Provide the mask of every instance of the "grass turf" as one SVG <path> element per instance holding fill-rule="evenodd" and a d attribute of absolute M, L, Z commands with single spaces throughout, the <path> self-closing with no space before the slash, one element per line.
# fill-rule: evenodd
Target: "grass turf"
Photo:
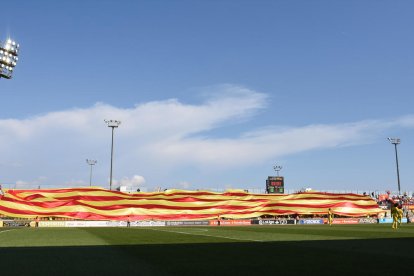
<path fill-rule="evenodd" d="M 414 245 L 414 225 L 406 224 L 396 231 L 388 224 L 365 225 L 335 225 L 331 227 L 324 225 L 261 226 L 225 227 L 169 227 L 133 228 L 0 228 L 0 247 L 1 273 L 12 275 L 33 274 L 85 275 L 95 273 L 106 275 L 130 274 L 137 275 L 246 275 L 266 274 L 289 275 L 305 274 L 310 275 L 347 275 L 351 274 L 360 275 L 388 274 L 395 273 L 395 267 L 391 265 L 394 258 L 401 266 L 412 264 L 414 260 L 412 249 Z"/>

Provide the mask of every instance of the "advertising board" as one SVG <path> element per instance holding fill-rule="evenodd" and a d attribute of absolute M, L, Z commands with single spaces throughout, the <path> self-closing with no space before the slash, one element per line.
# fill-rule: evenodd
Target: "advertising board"
<path fill-rule="evenodd" d="M 65 221 L 39 221 L 38 226 L 39 227 L 65 227 Z"/>
<path fill-rule="evenodd" d="M 127 222 L 125 221 L 65 221 L 65 227 L 125 227 L 127 226 Z"/>
<path fill-rule="evenodd" d="M 196 226 L 209 225 L 209 221 L 166 221 L 166 226 Z"/>
<path fill-rule="evenodd" d="M 131 227 L 143 227 L 160 226 L 166 226 L 166 222 L 164 221 L 131 221 L 130 224 Z"/>
<path fill-rule="evenodd" d="M 380 218 L 379 221 L 379 223 L 393 223 L 393 219 L 391 218 Z M 402 218 L 402 222 L 401 220 L 402 223 L 407 223 L 407 219 L 406 218 Z"/>
<path fill-rule="evenodd" d="M 252 220 L 251 222 L 252 224 L 265 225 L 282 225 L 291 224 L 295 224 L 295 220 L 293 219 L 285 219 L 269 220 L 264 219 L 260 220 Z"/>
<path fill-rule="evenodd" d="M 378 219 L 374 218 L 360 218 L 358 223 L 363 224 L 373 224 L 378 223 Z"/>
<path fill-rule="evenodd" d="M 316 219 L 301 219 L 299 220 L 299 224 L 322 224 L 324 223 L 324 219 L 318 218 L 314 218 Z"/>
<path fill-rule="evenodd" d="M 4 220 L 3 223 L 3 227 L 29 227 L 30 225 L 30 221 L 28 220 L 15 220 L 17 221 L 11 220 Z"/>
<path fill-rule="evenodd" d="M 251 220 L 220 220 L 220 226 L 234 226 L 247 225 L 251 225 Z M 210 222 L 209 220 L 209 225 L 218 225 L 218 221 L 216 220 L 211 220 Z"/>
<path fill-rule="evenodd" d="M 357 218 L 334 218 L 332 222 L 332 224 L 357 224 L 359 223 L 359 219 Z"/>

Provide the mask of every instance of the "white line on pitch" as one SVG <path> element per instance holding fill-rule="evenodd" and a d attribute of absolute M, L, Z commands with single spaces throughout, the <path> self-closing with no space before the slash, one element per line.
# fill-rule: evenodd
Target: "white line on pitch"
<path fill-rule="evenodd" d="M 8 230 L 0 231 L 0 234 L 5 232 L 12 231 L 15 229 L 10 229 Z"/>
<path fill-rule="evenodd" d="M 235 240 L 246 241 L 263 242 L 264 242 L 263 240 L 259 240 L 247 239 L 237 238 L 224 236 L 220 236 L 204 234 L 193 233 L 170 230 L 165 230 L 152 228 L 148 228 L 155 231 L 168 232 L 183 234 L 189 235 L 204 236 L 217 238 L 221 238 Z"/>

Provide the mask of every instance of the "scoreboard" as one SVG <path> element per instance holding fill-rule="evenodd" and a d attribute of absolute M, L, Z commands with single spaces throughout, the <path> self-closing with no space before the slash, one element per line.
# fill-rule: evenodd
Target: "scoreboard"
<path fill-rule="evenodd" d="M 278 176 L 269 176 L 267 180 L 266 181 L 266 189 L 267 193 L 284 193 L 284 177 Z"/>

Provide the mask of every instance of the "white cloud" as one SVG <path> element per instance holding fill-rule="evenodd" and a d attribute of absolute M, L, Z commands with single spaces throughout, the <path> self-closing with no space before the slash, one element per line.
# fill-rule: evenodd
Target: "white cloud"
<path fill-rule="evenodd" d="M 219 166 L 236 166 L 252 164 L 265 160 L 273 158 L 278 158 L 287 155 L 310 150 L 346 146 L 354 144 L 363 144 L 370 140 L 374 135 L 385 128 L 398 124 L 398 120 L 394 122 L 364 121 L 355 123 L 332 125 L 312 125 L 300 127 L 273 127 L 261 130 L 254 131 L 240 135 L 238 138 L 230 139 L 186 138 L 172 140 L 168 139 L 158 141 L 152 145 L 152 153 L 165 160 L 170 158 L 179 163 L 184 162 L 195 162 L 202 165 Z"/>
<path fill-rule="evenodd" d="M 305 151 L 368 143 L 377 135 L 385 130 L 397 127 L 414 127 L 414 116 L 407 116 L 393 120 L 370 120 L 344 124 L 325 125 L 321 124 L 293 127 L 270 126 L 251 130 L 245 133 L 233 133 L 231 138 L 215 138 L 209 135 L 208 131 L 219 130 L 241 119 L 246 120 L 255 115 L 257 111 L 266 107 L 266 95 L 238 86 L 227 85 L 214 88 L 215 94 L 200 104 L 186 104 L 174 99 L 137 104 L 131 108 L 118 108 L 105 104 L 99 103 L 89 108 L 59 111 L 21 120 L 13 119 L 0 119 L 0 154 L 2 158 L 0 164 L 7 179 L 35 179 L 40 175 L 47 175 L 47 179 L 59 185 L 89 185 L 89 170 L 84 160 L 88 158 L 98 159 L 98 163 L 94 168 L 94 176 L 93 183 L 106 183 L 108 172 L 105 161 L 109 159 L 110 131 L 104 124 L 104 119 L 116 119 L 122 121 L 122 125 L 115 132 L 115 178 L 121 179 L 116 182 L 123 185 L 142 185 L 149 174 L 158 174 L 157 168 L 169 168 L 172 175 L 178 173 L 173 169 L 188 166 L 196 167 L 229 168 L 236 166 L 247 166 L 259 162 Z M 35 185 L 46 180 L 34 182 L 19 182 L 19 185 Z M 184 179 L 186 175 L 178 175 L 177 179 Z M 146 167 L 144 172 L 135 169 Z"/>
<path fill-rule="evenodd" d="M 191 183 L 186 181 L 180 181 L 179 183 L 178 181 L 177 188 L 182 189 L 189 189 L 191 187 Z"/>
<path fill-rule="evenodd" d="M 115 186 L 121 186 L 134 187 L 141 186 L 146 182 L 144 177 L 143 176 L 135 175 L 133 177 L 129 178 L 130 177 L 125 177 L 120 180 L 115 180 L 114 182 Z"/>
<path fill-rule="evenodd" d="M 89 182 L 87 182 L 83 180 L 71 180 L 64 183 L 65 188 L 66 187 L 80 187 L 89 186 Z M 44 188 L 48 188 L 46 187 L 41 187 Z M 92 184 L 93 186 L 93 183 Z"/>
<path fill-rule="evenodd" d="M 41 176 L 36 179 L 32 181 L 28 181 L 18 180 L 14 183 L 10 183 L 4 186 L 8 188 L 17 189 L 30 188 L 35 189 L 40 187 L 42 188 L 46 188 L 47 187 L 42 187 L 41 186 L 43 182 L 47 180 L 47 177 L 43 177 Z"/>

